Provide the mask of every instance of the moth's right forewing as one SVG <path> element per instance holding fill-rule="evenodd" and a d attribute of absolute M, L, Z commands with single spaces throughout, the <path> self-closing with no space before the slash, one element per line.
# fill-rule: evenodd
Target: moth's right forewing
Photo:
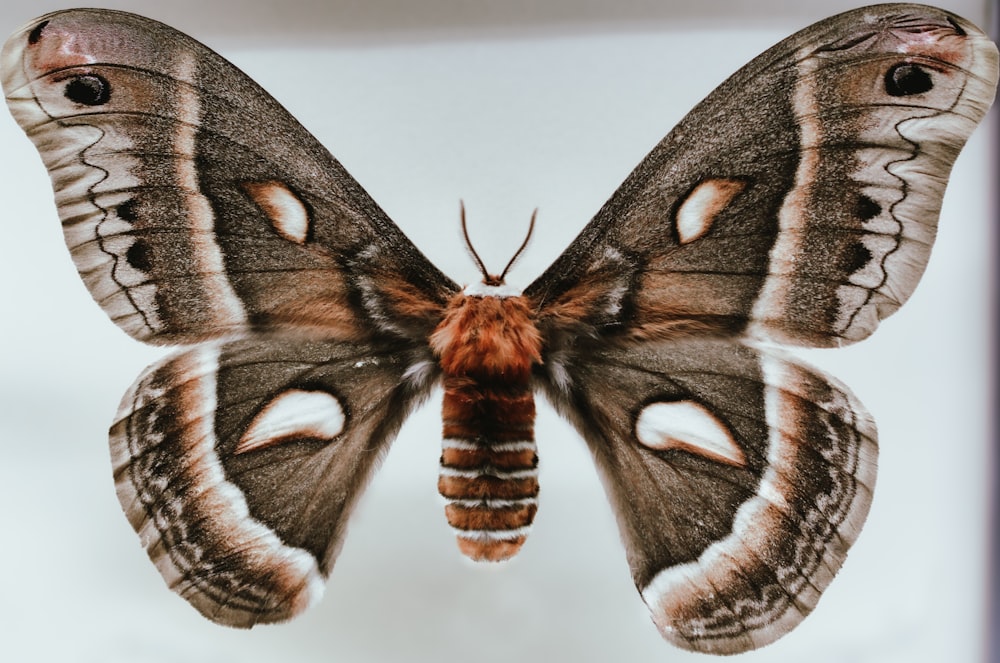
<path fill-rule="evenodd" d="M 699 334 L 745 336 L 805 346 L 836 346 L 865 338 L 910 296 L 927 264 L 946 183 L 955 158 L 994 99 L 998 70 L 996 46 L 977 27 L 943 10 L 917 5 L 875 5 L 831 17 L 787 38 L 746 65 L 709 95 L 642 161 L 562 256 L 524 292 L 538 302 L 542 324 L 550 336 L 585 332 L 607 338 L 660 339 Z"/>

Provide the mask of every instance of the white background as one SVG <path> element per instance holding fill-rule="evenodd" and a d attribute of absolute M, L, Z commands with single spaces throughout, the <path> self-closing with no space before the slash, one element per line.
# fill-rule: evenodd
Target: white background
<path fill-rule="evenodd" d="M 0 652 L 3 661 L 159 662 L 348 661 L 703 661 L 662 641 L 631 583 L 611 512 L 581 439 L 545 405 L 538 420 L 542 493 L 535 529 L 517 560 L 498 569 L 475 567 L 458 556 L 436 492 L 440 424 L 434 400 L 409 421 L 358 509 L 323 602 L 293 623 L 238 632 L 211 624 L 166 588 L 119 509 L 111 477 L 105 432 L 122 394 L 143 367 L 164 352 L 140 346 L 115 328 L 85 292 L 64 246 L 46 174 L 31 144 L 6 114 L 0 112 L 0 215 L 4 230 L 0 251 Z M 223 52 L 278 98 L 323 141 L 426 254 L 457 281 L 477 278 L 458 231 L 458 199 L 466 200 L 473 239 L 489 266 L 500 267 L 522 239 L 532 209 L 540 208 L 536 238 L 509 280 L 524 287 L 552 261 L 642 157 L 699 99 L 750 58 L 797 28 L 858 3 L 840 1 L 772 3 L 710 2 L 470 3 L 275 3 L 137 2 L 99 3 L 167 20 Z M 987 561 L 990 256 L 992 239 L 987 192 L 997 181 L 988 169 L 989 131 L 981 127 L 960 158 L 947 193 L 939 238 L 926 275 L 911 301 L 870 339 L 851 348 L 807 354 L 852 387 L 879 422 L 881 453 L 877 493 L 865 530 L 812 616 L 778 643 L 744 657 L 747 661 L 968 662 L 982 659 Z M 0 18 L 4 35 L 57 3 L 6 2 Z M 983 24 L 983 2 L 939 3 Z"/>

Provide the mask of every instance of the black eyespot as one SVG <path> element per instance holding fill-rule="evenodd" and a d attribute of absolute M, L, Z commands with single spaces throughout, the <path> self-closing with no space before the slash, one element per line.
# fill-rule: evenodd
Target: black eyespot
<path fill-rule="evenodd" d="M 934 85 L 930 75 L 925 68 L 913 63 L 904 62 L 894 66 L 885 74 L 885 87 L 888 94 L 897 97 L 914 95 L 924 93 L 932 89 Z"/>
<path fill-rule="evenodd" d="M 857 199 L 855 212 L 856 216 L 863 221 L 867 221 L 877 216 L 881 213 L 882 209 L 880 205 L 869 197 L 862 195 Z"/>
<path fill-rule="evenodd" d="M 130 222 L 136 221 L 138 217 L 137 210 L 137 201 L 133 198 L 126 201 L 117 206 L 116 211 L 118 218 L 125 221 Z"/>
<path fill-rule="evenodd" d="M 105 104 L 110 98 L 111 90 L 108 81 L 102 77 L 94 74 L 88 74 L 73 78 L 65 87 L 64 96 L 73 102 L 89 106 L 96 106 Z"/>
<path fill-rule="evenodd" d="M 136 269 L 145 272 L 149 272 L 152 266 L 152 262 L 150 252 L 146 242 L 137 239 L 128 249 L 125 256 L 127 262 Z"/>
<path fill-rule="evenodd" d="M 856 242 L 846 249 L 841 259 L 841 266 L 847 274 L 852 274 L 866 266 L 874 258 L 869 249 L 860 242 Z"/>
<path fill-rule="evenodd" d="M 40 39 L 44 28 L 48 25 L 49 21 L 47 20 L 40 23 L 32 29 L 28 36 L 28 41 L 29 45 L 33 45 L 37 43 Z"/>

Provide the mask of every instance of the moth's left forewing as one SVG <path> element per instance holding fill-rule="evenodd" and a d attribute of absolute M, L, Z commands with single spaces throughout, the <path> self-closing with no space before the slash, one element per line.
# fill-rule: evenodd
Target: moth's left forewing
<path fill-rule="evenodd" d="M 734 653 L 768 644 L 794 627 L 815 605 L 861 530 L 872 498 L 877 462 L 876 429 L 866 410 L 843 385 L 809 367 L 769 351 L 718 341 L 690 341 L 597 353 L 575 371 L 569 392 L 550 387 L 551 400 L 563 408 L 589 443 L 617 514 L 633 577 L 663 636 L 681 647 L 703 652 Z"/>
<path fill-rule="evenodd" d="M 130 13 L 80 8 L 44 15 L 11 36 L 3 47 L 0 74 L 10 111 L 37 148 L 49 172 L 68 248 L 89 291 L 117 325 L 136 338 L 153 343 L 190 343 L 257 332 L 289 332 L 354 342 L 384 334 L 422 343 L 456 286 L 423 257 L 341 164 L 267 92 L 211 49 L 166 25 Z"/>

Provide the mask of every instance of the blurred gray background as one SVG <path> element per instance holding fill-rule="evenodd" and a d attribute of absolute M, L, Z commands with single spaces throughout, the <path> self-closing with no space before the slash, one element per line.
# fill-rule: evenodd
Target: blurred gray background
<path fill-rule="evenodd" d="M 0 660 L 159 663 L 286 661 L 706 661 L 663 643 L 632 585 L 610 511 L 582 440 L 548 408 L 542 405 L 538 429 L 543 489 L 535 528 L 519 558 L 501 568 L 476 568 L 459 557 L 436 494 L 440 423 L 435 399 L 412 417 L 362 501 L 322 603 L 292 623 L 245 632 L 216 627 L 167 590 L 120 511 L 111 477 L 105 433 L 122 394 L 144 366 L 165 353 L 131 341 L 108 321 L 82 286 L 65 249 L 45 173 L 35 151 L 6 113 L 0 113 L 0 215 L 7 233 L 0 245 L 0 522 Z M 89 2 L 138 12 L 175 25 L 228 56 L 292 110 L 331 150 L 428 256 L 458 281 L 477 278 L 458 232 L 458 199 L 465 199 L 473 238 L 489 266 L 503 264 L 518 244 L 533 208 L 540 208 L 536 239 L 509 279 L 524 287 L 553 260 L 643 156 L 698 100 L 757 53 L 806 24 L 863 2 L 604 1 L 162 2 Z M 991 241 L 989 149 L 993 127 L 980 127 L 955 167 L 931 264 L 913 299 L 869 340 L 847 349 L 801 353 L 848 384 L 877 418 L 881 445 L 879 484 L 866 529 L 813 615 L 780 642 L 744 657 L 746 661 L 911 663 L 984 660 L 989 466 Z M 0 11 L 0 35 L 63 4 L 7 0 Z M 967 0 L 937 3 L 984 26 L 987 3 Z"/>
<path fill-rule="evenodd" d="M 273 48 L 280 45 L 337 47 L 347 43 L 381 44 L 480 38 L 519 38 L 537 36 L 621 33 L 687 29 L 776 28 L 779 22 L 795 27 L 847 9 L 876 3 L 804 0 L 707 0 L 699 2 L 672 0 L 509 0 L 505 2 L 481 2 L 473 0 L 298 0 L 287 2 L 248 0 L 237 2 L 194 0 L 176 0 L 170 3 L 121 0 L 117 2 L 95 2 L 83 5 L 118 9 L 145 14 L 218 45 L 246 46 L 261 37 L 268 41 L 261 48 Z M 39 14 L 75 5 L 48 1 L 8 0 L 4 3 L 3 23 L 12 27 Z M 951 0 L 936 4 L 984 25 L 988 0 Z"/>

